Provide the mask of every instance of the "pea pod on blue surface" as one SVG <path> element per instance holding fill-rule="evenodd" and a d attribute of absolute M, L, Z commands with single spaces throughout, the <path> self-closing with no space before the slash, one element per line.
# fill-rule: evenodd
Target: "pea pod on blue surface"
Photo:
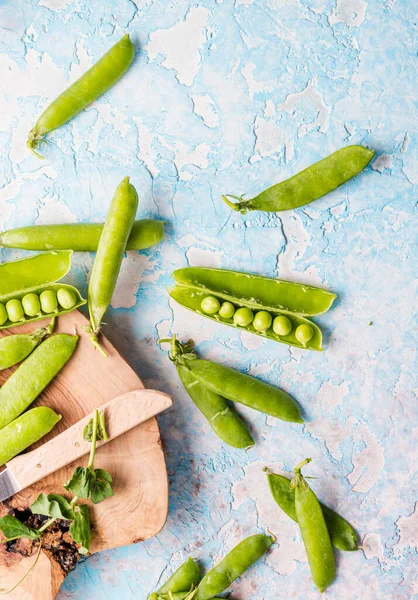
<path fill-rule="evenodd" d="M 340 550 L 347 551 L 354 551 L 358 550 L 358 539 L 357 534 L 353 527 L 342 517 L 337 513 L 325 505 L 321 503 L 321 507 L 333 546 Z M 266 469 L 268 481 L 271 493 L 275 501 L 280 507 L 292 520 L 297 522 L 295 503 L 295 491 L 291 484 L 291 480 L 284 476 L 276 473 L 271 473 Z"/>
<path fill-rule="evenodd" d="M 351 145 L 343 148 L 284 181 L 270 187 L 251 199 L 246 199 L 242 196 L 227 194 L 222 197 L 229 207 L 244 214 L 248 211 L 257 210 L 271 212 L 278 212 L 297 208 L 307 204 L 327 194 L 337 188 L 362 171 L 374 156 L 375 152 L 359 145 Z M 239 201 L 235 203 L 231 202 L 229 198 Z"/>
<path fill-rule="evenodd" d="M 66 314 L 78 308 L 86 303 L 76 288 L 70 285 L 56 282 L 66 275 L 70 268 L 72 251 L 51 251 L 31 256 L 27 258 L 0 264 L 0 329 L 4 329 L 27 323 L 33 322 L 47 318 Z M 64 307 L 57 302 L 58 292 L 68 298 L 72 297 L 73 301 Z M 4 312 L 1 307 L 5 307 Z"/>
<path fill-rule="evenodd" d="M 184 598 L 197 584 L 200 578 L 200 569 L 196 562 L 192 558 L 188 558 L 171 576 L 158 590 L 149 596 L 149 600 L 157 600 L 163 595 L 174 594 L 178 593 L 183 595 Z"/>

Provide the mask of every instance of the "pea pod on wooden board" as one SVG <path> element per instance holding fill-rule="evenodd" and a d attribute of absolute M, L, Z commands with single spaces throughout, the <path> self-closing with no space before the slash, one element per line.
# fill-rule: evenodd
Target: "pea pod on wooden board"
<path fill-rule="evenodd" d="M 320 503 L 317 499 L 315 494 L 301 474 L 301 468 L 312 459 L 307 459 L 294 469 L 295 474 L 292 480 L 291 484 L 295 491 L 295 507 L 297 520 L 301 533 L 308 559 L 313 581 L 321 593 L 332 583 L 335 578 L 336 572 L 335 560 L 330 537 Z"/>
<path fill-rule="evenodd" d="M 189 396 L 207 420 L 210 426 L 220 439 L 232 447 L 244 449 L 254 445 L 254 441 L 246 425 L 235 411 L 226 398 L 203 385 L 193 375 L 187 367 L 182 364 L 184 355 L 191 354 L 192 346 L 191 342 L 184 344 L 180 343 L 174 336 L 172 340 L 160 340 L 159 343 L 167 342 L 171 342 L 172 346 L 170 358 L 175 364 L 179 376 Z"/>
<path fill-rule="evenodd" d="M 55 425 L 60 421 L 61 415 L 56 414 L 51 408 L 44 406 L 31 409 L 1 429 L 0 442 L 0 466 L 7 462 L 27 448 L 44 437 L 48 433 L 52 430 Z"/>
<path fill-rule="evenodd" d="M 208 389 L 231 401 L 240 403 L 248 407 L 288 422 L 303 423 L 298 404 L 291 396 L 284 391 L 279 389 L 256 378 L 220 364 L 211 361 L 200 359 L 188 349 L 185 353 L 176 357 L 177 364 L 188 370 L 195 379 Z"/>
<path fill-rule="evenodd" d="M 68 313 L 78 308 L 86 303 L 77 289 L 71 285 L 54 282 L 64 277 L 70 268 L 72 251 L 53 251 L 36 255 L 15 261 L 0 264 L 0 330 Z M 60 290 L 68 297 L 72 297 L 74 301 L 71 306 L 64 307 L 58 304 L 55 309 L 55 301 L 51 305 L 49 301 L 56 298 Z M 51 312 L 43 312 L 46 307 L 54 308 Z M 46 296 L 42 294 L 46 292 L 51 292 Z M 45 301 L 41 307 L 42 297 Z"/>
<path fill-rule="evenodd" d="M 92 342 L 101 353 L 106 356 L 106 354 L 99 344 L 98 337 L 101 327 L 102 319 L 111 301 L 121 266 L 127 243 L 134 221 L 138 205 L 138 196 L 135 188 L 129 181 L 129 177 L 125 177 L 117 187 L 109 209 L 100 239 L 90 278 L 88 290 L 88 304 L 90 316 L 90 325 L 88 329 Z"/>
<path fill-rule="evenodd" d="M 267 550 L 275 541 L 272 536 L 261 534 L 257 534 L 247 538 L 237 545 L 221 562 L 205 575 L 198 587 L 194 600 L 208 600 L 221 593 L 229 587 L 231 583 L 239 577 L 257 561 L 264 555 Z"/>
<path fill-rule="evenodd" d="M 188 287 L 201 289 L 207 294 L 212 294 L 243 306 L 247 306 L 254 310 L 264 310 L 274 312 L 294 313 L 305 316 L 312 316 L 324 313 L 330 309 L 337 296 L 333 293 L 314 286 L 229 270 L 203 267 L 186 267 L 173 272 L 172 276 L 176 284 Z"/>
<path fill-rule="evenodd" d="M 0 234 L 0 246 L 10 248 L 38 251 L 43 250 L 65 250 L 70 249 L 77 252 L 93 252 L 97 251 L 104 223 L 77 223 L 75 224 L 41 225 L 27 226 L 6 231 Z M 158 244 L 162 241 L 164 234 L 165 220 L 142 219 L 134 222 L 126 247 L 126 251 L 146 249 Z"/>
<path fill-rule="evenodd" d="M 43 341 L 14 372 L 6 381 L 0 389 L 0 430 L 10 423 L 26 410 L 64 366 L 72 355 L 77 345 L 78 337 L 66 334 L 57 334 Z"/>
<path fill-rule="evenodd" d="M 114 85 L 128 69 L 134 57 L 135 50 L 127 33 L 84 74 L 50 104 L 41 115 L 33 128 L 29 133 L 27 144 L 28 148 L 39 158 L 43 158 L 34 150 L 43 140 L 45 134 L 58 128 L 66 123 Z"/>
<path fill-rule="evenodd" d="M 342 517 L 334 511 L 321 503 L 322 510 L 328 530 L 332 544 L 336 548 L 343 551 L 354 551 L 358 550 L 358 539 L 357 534 L 353 527 Z M 271 493 L 275 501 L 280 507 L 292 520 L 297 522 L 295 503 L 295 491 L 291 484 L 291 480 L 284 476 L 279 474 L 271 473 L 266 469 L 267 477 Z"/>
<path fill-rule="evenodd" d="M 200 578 L 200 569 L 196 562 L 192 558 L 188 558 L 156 592 L 150 595 L 149 600 L 157 600 L 160 595 L 167 594 L 185 593 L 186 596 L 194 587 L 198 582 Z"/>
<path fill-rule="evenodd" d="M 291 322 L 291 330 L 284 335 L 279 335 L 275 333 L 273 326 L 264 331 L 259 331 L 255 329 L 252 323 L 246 326 L 245 330 L 260 336 L 279 342 L 305 349 L 320 351 L 322 350 L 322 334 L 318 326 L 304 317 L 296 314 L 287 313 L 277 310 L 275 311 L 271 310 L 272 317 L 279 317 L 284 316 Z M 219 313 L 213 314 L 208 314 L 203 311 L 201 306 L 203 301 L 207 298 L 209 291 L 204 291 L 200 288 L 182 285 L 178 285 L 168 289 L 170 296 L 184 307 L 194 312 L 219 323 L 231 326 L 237 329 L 243 329 L 234 320 L 235 314 L 230 318 L 222 318 Z M 312 336 L 306 344 L 301 343 L 296 336 L 296 330 L 302 325 L 307 325 L 311 328 Z M 219 298 L 221 303 L 223 300 L 232 301 L 230 297 L 217 292 L 215 297 Z M 247 306 L 241 301 L 234 300 L 234 304 L 237 311 L 242 307 Z"/>
<path fill-rule="evenodd" d="M 0 370 L 6 369 L 22 361 L 47 337 L 53 333 L 55 323 L 55 319 L 52 319 L 51 323 L 46 327 L 39 328 L 28 334 L 14 334 L 0 338 Z"/>
<path fill-rule="evenodd" d="M 345 183 L 364 169 L 374 156 L 375 152 L 357 144 L 345 147 L 298 173 L 292 177 L 265 190 L 253 198 L 245 200 L 243 196 L 236 196 L 228 193 L 222 197 L 229 207 L 244 214 L 248 211 L 257 210 L 271 212 L 278 212 L 297 208 L 307 204 L 327 194 Z M 239 201 L 235 203 L 231 202 L 228 197 Z"/>

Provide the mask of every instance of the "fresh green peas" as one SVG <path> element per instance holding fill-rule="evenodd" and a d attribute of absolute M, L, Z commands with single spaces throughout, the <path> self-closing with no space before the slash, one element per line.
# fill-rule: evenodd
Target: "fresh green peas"
<path fill-rule="evenodd" d="M 218 299 L 212 296 L 208 296 L 202 300 L 201 304 L 201 308 L 203 312 L 210 315 L 214 315 L 215 314 L 219 311 L 220 307 L 220 303 Z"/>
<path fill-rule="evenodd" d="M 56 414 L 51 408 L 45 406 L 41 406 L 28 411 L 3 428 L 1 431 L 0 442 L 0 466 L 7 462 L 46 435 L 61 419 L 61 415 Z"/>
<path fill-rule="evenodd" d="M 260 331 L 267 331 L 271 327 L 272 321 L 272 316 L 266 311 L 259 311 L 255 316 L 253 322 L 253 326 L 255 330 Z"/>
<path fill-rule="evenodd" d="M 149 600 L 157 599 L 161 594 L 175 594 L 175 593 L 187 591 L 187 593 L 196 585 L 200 577 L 200 569 L 196 562 L 192 558 L 188 558 L 158 590 L 149 597 Z"/>
<path fill-rule="evenodd" d="M 71 290 L 64 288 L 60 288 L 57 292 L 57 299 L 60 306 L 65 309 L 68 310 L 72 308 L 76 305 L 77 301 L 75 294 Z"/>
<path fill-rule="evenodd" d="M 39 296 L 34 293 L 27 293 L 22 299 L 22 304 L 25 314 L 31 317 L 38 316 L 41 312 L 41 308 Z"/>
<path fill-rule="evenodd" d="M 330 537 L 321 506 L 315 494 L 310 487 L 301 473 L 301 468 L 312 459 L 307 459 L 294 469 L 295 474 L 291 484 L 295 491 L 295 505 L 296 515 L 308 559 L 313 580 L 315 584 L 321 593 L 335 580 L 336 569 L 334 555 Z"/>
<path fill-rule="evenodd" d="M 12 299 L 7 302 L 6 307 L 8 317 L 11 322 L 16 323 L 20 321 L 24 320 L 24 314 L 22 304 L 19 299 Z"/>
<path fill-rule="evenodd" d="M 249 308 L 245 307 L 240 307 L 234 314 L 233 319 L 235 325 L 242 327 L 246 327 L 252 323 L 254 317 L 253 313 Z"/>
<path fill-rule="evenodd" d="M 306 346 L 313 336 L 313 330 L 311 326 L 307 324 L 301 324 L 303 325 L 299 325 L 295 331 L 295 336 L 298 341 L 304 346 Z"/>
<path fill-rule="evenodd" d="M 234 305 L 230 302 L 227 301 L 222 303 L 219 310 L 219 316 L 224 319 L 231 319 L 235 313 L 235 309 Z"/>
<path fill-rule="evenodd" d="M 41 293 L 40 298 L 40 302 L 42 310 L 45 314 L 52 314 L 58 311 L 58 306 L 57 295 L 54 291 L 50 290 L 46 290 Z"/>
<path fill-rule="evenodd" d="M 38 157 L 42 158 L 35 150 L 46 133 L 56 129 L 67 122 L 113 86 L 128 69 L 133 59 L 135 51 L 127 33 L 85 73 L 49 105 L 41 115 L 33 128 L 29 133 L 27 144 L 28 148 Z"/>
<path fill-rule="evenodd" d="M 1 302 L 0 304 L 0 326 L 4 325 L 8 319 L 8 316 L 7 311 L 5 307 Z"/>
<path fill-rule="evenodd" d="M 283 315 L 280 315 L 274 319 L 273 324 L 273 330 L 277 335 L 282 336 L 287 336 L 292 330 L 292 324 L 289 318 Z"/>
<path fill-rule="evenodd" d="M 197 593 L 194 597 L 194 600 L 208 600 L 221 593 L 226 589 L 251 566 L 263 556 L 267 550 L 275 541 L 273 537 L 262 534 L 258 534 L 249 537 L 244 540 L 234 548 L 221 562 L 205 575 L 198 587 Z"/>

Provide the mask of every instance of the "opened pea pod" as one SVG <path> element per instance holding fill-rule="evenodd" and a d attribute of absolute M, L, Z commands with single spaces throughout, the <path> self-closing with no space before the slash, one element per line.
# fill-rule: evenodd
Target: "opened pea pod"
<path fill-rule="evenodd" d="M 24 259 L 0 264 L 0 330 L 68 313 L 86 303 L 76 288 L 70 285 L 56 282 L 66 275 L 70 268 L 72 251 L 51 251 L 29 257 Z"/>
<path fill-rule="evenodd" d="M 331 306 L 337 295 L 317 287 L 227 270 L 193 267 L 176 270 L 173 275 L 176 285 L 169 289 L 170 296 L 183 306 L 201 315 L 224 324 L 245 330 L 272 340 L 307 349 L 322 350 L 322 333 L 316 324 L 306 317 L 325 313 Z"/>
<path fill-rule="evenodd" d="M 374 156 L 375 152 L 359 145 L 352 145 L 339 150 L 286 180 L 270 187 L 251 199 L 246 199 L 242 196 L 227 194 L 222 197 L 229 207 L 244 214 L 248 211 L 255 211 L 278 212 L 297 208 L 305 205 L 327 194 L 337 188 L 362 171 Z M 238 201 L 232 203 L 229 198 Z"/>

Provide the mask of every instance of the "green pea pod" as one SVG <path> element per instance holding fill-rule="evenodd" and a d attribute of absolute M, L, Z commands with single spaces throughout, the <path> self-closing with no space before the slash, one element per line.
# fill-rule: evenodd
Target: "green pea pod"
<path fill-rule="evenodd" d="M 305 316 L 312 316 L 322 314 L 329 310 L 336 298 L 335 294 L 317 287 L 271 278 L 223 269 L 196 267 L 187 267 L 174 271 L 172 275 L 177 285 L 200 289 L 207 295 L 215 295 L 233 303 L 248 307 L 254 311 L 263 310 L 274 312 L 294 313 Z"/>
<path fill-rule="evenodd" d="M 194 600 L 208 600 L 221 593 L 229 587 L 231 583 L 241 576 L 244 572 L 264 555 L 266 551 L 275 541 L 272 536 L 258 534 L 249 537 L 244 540 L 233 549 L 220 563 L 207 573 L 198 586 L 197 594 L 194 596 Z"/>
<path fill-rule="evenodd" d="M 106 356 L 98 341 L 102 319 L 111 301 L 121 266 L 127 243 L 133 224 L 138 205 L 138 196 L 134 186 L 129 183 L 129 177 L 125 177 L 116 189 L 100 239 L 90 279 L 88 290 L 88 304 L 90 316 L 90 326 L 89 331 L 93 344 Z"/>
<path fill-rule="evenodd" d="M 295 491 L 295 505 L 296 515 L 308 559 L 313 580 L 315 584 L 321 593 L 334 581 L 336 573 L 335 559 L 329 533 L 327 527 L 320 503 L 317 499 L 315 494 L 309 486 L 301 473 L 301 469 L 304 464 L 311 461 L 311 459 L 307 459 L 294 469 L 295 474 L 291 484 Z"/>
<path fill-rule="evenodd" d="M 244 214 L 248 211 L 257 210 L 271 212 L 278 212 L 297 208 L 307 204 L 325 195 L 337 188 L 362 171 L 372 159 L 375 153 L 367 148 L 357 145 L 352 145 L 339 150 L 288 179 L 265 190 L 253 198 L 246 200 L 235 195 L 227 194 L 222 197 L 229 207 Z M 232 198 L 239 201 L 236 203 L 230 202 L 227 198 Z"/>
<path fill-rule="evenodd" d="M 341 516 L 325 505 L 321 503 L 321 506 L 330 537 L 333 546 L 340 550 L 347 551 L 353 551 L 358 550 L 358 539 L 357 534 L 353 527 Z M 293 521 L 297 521 L 295 503 L 295 490 L 291 486 L 291 480 L 279 474 L 271 473 L 267 473 L 267 477 L 271 493 L 275 501 L 280 507 Z"/>
<path fill-rule="evenodd" d="M 178 362 L 191 373 L 193 377 L 209 390 L 231 401 L 237 402 L 254 409 L 282 420 L 297 423 L 303 423 L 298 404 L 289 394 L 256 378 L 239 372 L 233 369 L 214 362 L 197 358 L 194 354 L 188 353 L 178 358 Z"/>
<path fill-rule="evenodd" d="M 43 158 L 35 150 L 45 134 L 62 126 L 108 90 L 117 82 L 128 69 L 133 59 L 135 51 L 127 33 L 98 61 L 81 77 L 51 103 L 41 115 L 33 128 L 29 133 L 27 144 L 28 148 L 39 158 Z"/>
<path fill-rule="evenodd" d="M 219 438 L 229 445 L 235 448 L 247 448 L 254 445 L 254 441 L 247 427 L 225 398 L 202 385 L 192 374 L 187 368 L 180 364 L 176 365 L 178 374 L 184 386 L 190 397 L 208 421 L 209 424 Z"/>
<path fill-rule="evenodd" d="M 57 334 L 43 341 L 13 373 L 0 389 L 0 430 L 10 423 L 26 410 L 64 366 L 72 355 L 76 347 L 78 336 L 63 334 Z"/>
<path fill-rule="evenodd" d="M 200 569 L 196 562 L 192 558 L 188 558 L 171 576 L 164 585 L 159 588 L 156 593 L 150 595 L 149 600 L 156 600 L 160 594 L 177 593 L 187 591 L 186 596 L 192 590 L 197 583 L 200 577 Z"/>
<path fill-rule="evenodd" d="M 103 230 L 104 224 L 97 223 L 77 223 L 75 224 L 37 225 L 13 229 L 0 234 L 0 246 L 4 247 L 38 251 L 55 249 L 62 250 L 70 249 L 77 252 L 93 252 L 97 251 L 101 234 Z M 149 248 L 160 243 L 163 239 L 165 222 L 160 220 L 142 219 L 134 222 L 125 250 L 140 250 Z"/>
<path fill-rule="evenodd" d="M 0 466 L 7 462 L 27 448 L 38 441 L 51 431 L 56 424 L 60 421 L 61 415 L 56 414 L 51 408 L 45 406 L 41 406 L 28 411 L 10 423 L 1 430 L 0 443 Z"/>
<path fill-rule="evenodd" d="M 77 289 L 70 285 L 55 282 L 65 276 L 71 267 L 71 259 L 72 251 L 50 251 L 19 260 L 0 264 L 0 311 L 4 316 L 0 315 L 0 330 L 45 319 L 49 317 L 60 316 L 78 308 L 86 303 Z M 60 307 L 51 313 L 43 313 L 40 309 L 40 297 L 45 291 L 49 291 L 56 295 L 59 290 L 64 290 L 75 298 L 75 304 L 67 309 Z M 1 310 L 1 306 L 8 305 L 11 301 L 15 301 L 29 313 L 23 315 L 22 319 L 17 323 L 11 320 L 8 314 Z M 39 309 L 28 311 L 26 306 L 30 298 L 30 307 L 34 305 L 34 299 Z"/>
<path fill-rule="evenodd" d="M 274 341 L 301 348 L 311 350 L 322 351 L 322 333 L 317 325 L 302 316 L 281 311 L 271 311 L 274 317 L 285 315 L 290 320 L 292 327 L 291 331 L 285 335 L 278 335 L 274 332 L 272 327 L 265 331 L 257 331 L 252 324 L 245 327 L 239 327 L 234 321 L 233 317 L 228 319 L 222 318 L 217 314 L 212 315 L 204 313 L 201 308 L 201 303 L 207 296 L 208 292 L 205 292 L 200 289 L 179 285 L 168 290 L 171 297 L 184 307 L 200 315 L 217 322 L 226 325 L 255 334 Z M 298 340 L 295 334 L 296 329 L 301 325 L 309 325 L 312 329 L 312 338 L 304 345 Z M 235 300 L 236 306 L 243 307 L 248 305 L 242 301 Z M 220 294 L 211 292 L 211 294 L 217 296 L 222 300 L 230 298 Z"/>
<path fill-rule="evenodd" d="M 52 319 L 51 323 L 46 327 L 39 328 L 29 334 L 19 334 L 7 336 L 0 339 L 0 371 L 8 368 L 22 361 L 47 337 L 52 334 L 54 327 L 55 319 Z"/>

